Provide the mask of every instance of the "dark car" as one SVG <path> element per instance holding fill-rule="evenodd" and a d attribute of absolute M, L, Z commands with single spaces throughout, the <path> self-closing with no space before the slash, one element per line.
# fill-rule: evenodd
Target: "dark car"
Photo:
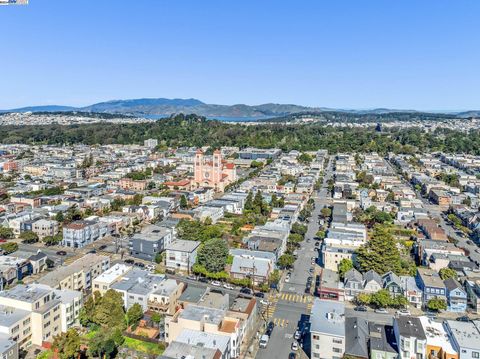
<path fill-rule="evenodd" d="M 256 292 L 255 295 L 256 297 L 263 298 L 265 297 L 265 294 L 262 292 Z"/>
<path fill-rule="evenodd" d="M 367 307 L 365 306 L 358 306 L 354 308 L 355 311 L 366 312 L 367 312 Z"/>
<path fill-rule="evenodd" d="M 468 316 L 460 316 L 462 317 L 458 317 L 457 316 L 456 321 L 465 322 L 469 322 L 470 320 Z"/>
<path fill-rule="evenodd" d="M 290 353 L 288 358 L 291 359 L 296 359 L 296 354 L 292 352 Z"/>
<path fill-rule="evenodd" d="M 140 268 L 144 268 L 145 266 L 146 265 L 140 262 L 135 262 L 134 265 L 140 267 Z"/>
<path fill-rule="evenodd" d="M 93 254 L 97 253 L 98 252 L 94 249 L 91 250 L 87 252 Z"/>
<path fill-rule="evenodd" d="M 102 245 L 98 247 L 99 250 L 103 250 L 107 248 L 107 245 Z"/>
<path fill-rule="evenodd" d="M 320 242 L 316 242 L 315 245 L 315 247 L 318 247 L 320 244 Z"/>
<path fill-rule="evenodd" d="M 240 289 L 240 293 L 251 295 L 252 295 L 252 290 L 250 288 L 244 287 Z"/>
<path fill-rule="evenodd" d="M 199 276 L 198 281 L 204 283 L 208 283 L 208 279 L 204 277 L 200 277 Z"/>
<path fill-rule="evenodd" d="M 270 321 L 267 326 L 265 334 L 269 336 L 270 336 L 273 331 L 274 327 L 274 323 L 271 321 Z"/>
<path fill-rule="evenodd" d="M 67 254 L 67 252 L 62 250 L 61 251 L 57 251 L 56 254 L 62 256 L 68 255 Z"/>
<path fill-rule="evenodd" d="M 130 264 L 134 264 L 135 263 L 134 260 L 130 259 L 128 259 L 124 260 L 125 263 Z"/>

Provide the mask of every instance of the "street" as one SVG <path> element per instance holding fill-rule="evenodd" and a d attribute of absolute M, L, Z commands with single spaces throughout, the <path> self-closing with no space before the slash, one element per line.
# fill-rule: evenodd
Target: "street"
<path fill-rule="evenodd" d="M 310 241 L 305 240 L 301 243 L 301 247 L 297 251 L 297 259 L 292 270 L 289 282 L 282 284 L 280 293 L 273 295 L 269 300 L 271 303 L 267 310 L 267 314 L 269 321 L 273 321 L 275 327 L 268 343 L 267 349 L 259 349 L 256 358 L 260 359 L 281 358 L 287 358 L 291 351 L 291 346 L 294 341 L 293 336 L 296 330 L 302 322 L 307 324 L 315 296 L 305 292 L 307 278 L 314 275 L 309 272 L 311 266 L 311 257 L 318 258 L 318 247 L 316 247 L 314 237 L 319 229 L 318 216 L 323 206 L 330 203 L 330 197 L 327 189 L 325 185 L 332 175 L 330 163 L 325 172 L 323 186 L 319 191 L 315 191 L 312 196 L 315 202 L 315 207 L 309 220 L 307 231 L 305 239 L 309 238 Z M 309 340 L 308 335 L 304 339 L 304 351 L 309 354 Z"/>

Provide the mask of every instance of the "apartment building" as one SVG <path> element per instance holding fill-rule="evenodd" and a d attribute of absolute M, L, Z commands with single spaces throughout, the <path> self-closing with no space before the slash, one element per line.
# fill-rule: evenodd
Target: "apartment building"
<path fill-rule="evenodd" d="M 99 222 L 82 220 L 73 222 L 63 227 L 63 236 L 62 245 L 75 248 L 80 248 L 98 239 L 106 236 L 108 232 L 108 228 L 106 224 L 102 222 Z"/>
<path fill-rule="evenodd" d="M 200 245 L 200 241 L 194 241 L 182 240 L 178 239 L 165 247 L 166 251 L 166 265 L 167 269 L 178 271 L 186 272 L 190 272 L 191 268 L 195 264 L 197 253 L 198 248 Z"/>
<path fill-rule="evenodd" d="M 0 358 L 5 359 L 18 359 L 19 357 L 18 344 L 9 337 L 11 336 L 4 334 L 0 334 Z"/>
<path fill-rule="evenodd" d="M 102 295 L 111 288 L 112 284 L 113 284 L 119 280 L 130 271 L 134 267 L 125 265 L 125 264 L 118 263 L 113 266 L 95 278 L 93 279 L 93 283 L 92 287 L 94 292 L 97 291 Z"/>
<path fill-rule="evenodd" d="M 413 358 L 420 359 L 426 359 L 426 350 L 427 338 L 420 319 L 416 317 L 406 316 L 400 316 L 394 319 L 394 329 L 396 341 L 398 347 L 400 359 L 409 359 Z"/>
<path fill-rule="evenodd" d="M 39 287 L 24 285 L 18 285 L 7 291 L 0 292 L 0 332 L 11 336 L 12 339 L 17 342 L 20 348 L 27 348 L 32 344 L 41 346 L 45 342 L 52 342 L 54 336 L 60 334 L 61 330 L 61 302 L 54 294 L 54 290 Z"/>
<path fill-rule="evenodd" d="M 134 257 L 150 261 L 154 261 L 157 255 L 158 254 L 164 251 L 165 247 L 171 243 L 172 239 L 172 231 L 168 228 L 155 225 L 149 225 L 143 229 L 141 233 L 136 234 L 131 238 L 129 246 L 131 255 Z"/>
<path fill-rule="evenodd" d="M 454 349 L 453 344 L 442 323 L 437 322 L 425 316 L 418 317 L 422 325 L 427 338 L 426 349 L 426 355 L 431 359 L 459 359 L 459 353 Z"/>
<path fill-rule="evenodd" d="M 108 269 L 110 268 L 110 257 L 90 253 L 87 254 L 66 266 L 57 267 L 54 271 L 50 272 L 38 280 L 39 284 L 43 284 L 55 289 L 64 289 L 82 291 L 89 290 L 92 286 L 93 280 Z"/>
<path fill-rule="evenodd" d="M 181 334 L 182 330 L 191 330 L 225 336 L 229 338 L 230 342 L 230 354 L 232 358 L 237 358 L 240 354 L 240 345 L 242 341 L 240 330 L 241 325 L 239 319 L 227 316 L 226 310 L 207 307 L 192 304 L 183 309 L 178 310 L 174 316 L 167 316 L 165 323 L 165 334 L 166 342 L 170 343 L 176 340 Z"/>
<path fill-rule="evenodd" d="M 53 220 L 44 219 L 40 219 L 32 224 L 32 231 L 36 233 L 39 237 L 41 239 L 48 236 L 53 236 L 57 234 L 59 230 L 59 225 L 57 221 Z"/>
<path fill-rule="evenodd" d="M 310 330 L 311 342 L 311 357 L 321 359 L 339 359 L 343 357 L 345 350 L 345 308 L 343 302 L 315 299 L 312 309 L 311 316 L 311 326 Z"/>
<path fill-rule="evenodd" d="M 453 347 L 459 354 L 459 359 L 474 359 L 480 357 L 480 321 L 478 320 L 471 322 L 462 322 L 451 320 L 447 320 L 445 323 L 446 329 L 452 340 Z"/>

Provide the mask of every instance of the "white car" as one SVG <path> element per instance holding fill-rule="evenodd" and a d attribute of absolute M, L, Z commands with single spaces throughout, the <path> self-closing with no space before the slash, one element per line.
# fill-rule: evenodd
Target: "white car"
<path fill-rule="evenodd" d="M 402 310 L 398 310 L 396 313 L 397 315 L 402 316 L 407 316 L 411 315 L 410 311 L 409 311 L 405 309 L 400 309 Z"/>
<path fill-rule="evenodd" d="M 288 276 L 286 276 L 284 281 L 287 283 L 290 281 L 290 277 Z"/>
<path fill-rule="evenodd" d="M 260 302 L 262 305 L 267 306 L 270 304 L 268 300 L 262 299 L 261 298 Z"/>
<path fill-rule="evenodd" d="M 294 334 L 294 338 L 295 340 L 299 340 L 301 337 L 301 332 L 298 330 L 296 330 Z"/>
<path fill-rule="evenodd" d="M 235 288 L 230 284 L 226 283 L 222 286 L 226 289 L 232 290 Z"/>
<path fill-rule="evenodd" d="M 291 346 L 291 350 L 293 351 L 297 351 L 299 347 L 297 342 L 295 341 L 294 341 Z"/>
<path fill-rule="evenodd" d="M 377 308 L 376 310 L 375 308 L 375 313 L 385 314 L 389 314 L 388 313 L 387 309 L 383 308 Z"/>
<path fill-rule="evenodd" d="M 218 281 L 213 281 L 212 280 L 211 285 L 219 287 L 223 285 Z"/>

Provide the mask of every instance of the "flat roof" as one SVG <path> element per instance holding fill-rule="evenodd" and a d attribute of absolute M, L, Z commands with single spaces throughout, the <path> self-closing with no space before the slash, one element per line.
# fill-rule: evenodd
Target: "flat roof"
<path fill-rule="evenodd" d="M 103 273 L 94 279 L 94 281 L 97 281 L 105 283 L 111 283 L 126 273 L 134 267 L 130 266 L 124 264 L 118 263 L 113 266 Z"/>
<path fill-rule="evenodd" d="M 167 250 L 179 251 L 184 252 L 192 252 L 200 245 L 200 241 L 193 241 L 178 239 L 173 242 L 167 245 L 165 248 Z"/>
<path fill-rule="evenodd" d="M 345 336 L 345 308 L 344 303 L 335 301 L 324 300 L 315 298 L 312 308 L 310 322 L 311 320 L 311 332 L 343 337 Z"/>
<path fill-rule="evenodd" d="M 466 348 L 479 349 L 480 345 L 480 333 L 479 329 L 474 322 L 463 322 L 451 320 L 446 320 L 447 328 L 449 328 L 455 340 L 461 348 Z"/>

